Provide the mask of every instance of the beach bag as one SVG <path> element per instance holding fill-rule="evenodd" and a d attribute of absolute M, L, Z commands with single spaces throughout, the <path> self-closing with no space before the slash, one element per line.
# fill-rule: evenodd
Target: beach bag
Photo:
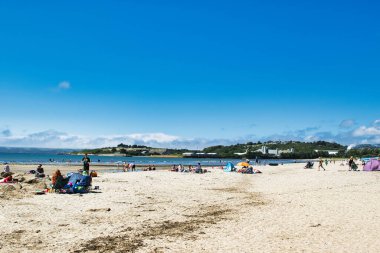
<path fill-rule="evenodd" d="M 89 191 L 89 187 L 79 185 L 75 185 L 77 186 L 74 186 L 73 191 L 75 193 L 88 193 Z"/>
<path fill-rule="evenodd" d="M 76 184 L 76 186 L 85 186 L 83 187 L 91 186 L 91 176 L 83 176 L 79 183 Z"/>

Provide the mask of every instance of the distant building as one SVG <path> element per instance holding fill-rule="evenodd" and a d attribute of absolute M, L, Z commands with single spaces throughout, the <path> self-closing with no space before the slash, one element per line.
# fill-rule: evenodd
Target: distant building
<path fill-rule="evenodd" d="M 339 150 L 313 150 L 317 153 L 322 152 L 326 152 L 330 155 L 337 155 L 339 152 Z"/>
<path fill-rule="evenodd" d="M 241 153 L 233 153 L 236 155 L 243 156 L 247 154 L 249 149 L 248 148 L 245 152 Z"/>
<path fill-rule="evenodd" d="M 208 157 L 217 156 L 217 153 L 201 153 L 185 152 L 187 153 L 182 153 L 182 156 L 185 157 Z"/>
<path fill-rule="evenodd" d="M 257 152 L 261 152 L 263 154 L 267 154 L 276 156 L 280 156 L 283 153 L 294 153 L 294 148 L 289 149 L 285 150 L 280 150 L 276 148 L 277 149 L 269 149 L 268 147 L 264 146 L 263 146 L 259 149 L 255 151 Z"/>

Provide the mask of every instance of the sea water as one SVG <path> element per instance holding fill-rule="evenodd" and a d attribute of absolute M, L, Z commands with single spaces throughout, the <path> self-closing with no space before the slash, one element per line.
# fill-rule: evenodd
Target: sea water
<path fill-rule="evenodd" d="M 192 165 L 199 163 L 205 166 L 224 166 L 226 163 L 231 162 L 235 164 L 244 160 L 242 159 L 229 159 L 207 158 L 177 158 L 155 157 L 136 157 L 114 156 L 102 156 L 90 155 L 91 163 L 112 164 L 133 163 L 141 165 L 171 165 L 175 164 Z M 62 164 L 73 163 L 71 164 L 81 163 L 82 155 L 54 154 L 45 154 L 23 153 L 0 153 L 0 163 L 4 163 L 6 162 L 10 163 L 33 164 Z M 260 160 L 261 164 L 276 163 L 283 163 L 306 162 L 303 160 Z"/>

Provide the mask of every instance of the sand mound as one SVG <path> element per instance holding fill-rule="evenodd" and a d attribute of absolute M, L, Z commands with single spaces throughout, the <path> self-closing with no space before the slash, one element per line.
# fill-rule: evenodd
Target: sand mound
<path fill-rule="evenodd" d="M 45 190 L 50 183 L 50 179 L 46 178 L 41 179 L 39 178 L 35 178 L 35 176 L 31 174 L 15 174 L 14 179 L 17 183 L 12 183 L 0 184 L 0 199 L 10 200 L 11 199 L 19 199 L 33 194 L 37 191 L 41 191 Z"/>
<path fill-rule="evenodd" d="M 24 195 L 21 184 L 0 184 L 0 199 L 7 199 L 20 198 Z"/>

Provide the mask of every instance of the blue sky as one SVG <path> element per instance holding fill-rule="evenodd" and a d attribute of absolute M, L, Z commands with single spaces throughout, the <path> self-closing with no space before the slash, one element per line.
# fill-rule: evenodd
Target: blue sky
<path fill-rule="evenodd" d="M 144 1 L 0 1 L 0 92 L 1 96 L 0 121 L 0 146 L 91 147 L 123 143 L 143 143 L 156 146 L 185 147 L 203 147 L 209 145 L 274 139 L 329 140 L 345 144 L 366 143 L 380 143 L 380 99 L 377 91 L 380 81 L 380 20 L 378 16 L 380 4 L 376 1 Z"/>

